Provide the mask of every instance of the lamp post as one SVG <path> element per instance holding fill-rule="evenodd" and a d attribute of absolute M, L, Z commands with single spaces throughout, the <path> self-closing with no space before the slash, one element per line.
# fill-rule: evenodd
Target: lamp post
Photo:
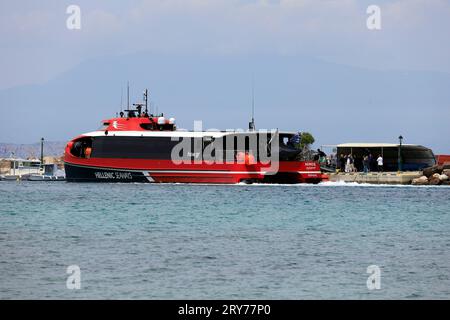
<path fill-rule="evenodd" d="M 398 138 L 399 139 L 398 156 L 398 171 L 400 172 L 402 171 L 402 167 L 401 154 L 402 142 L 403 138 L 401 134 Z"/>
<path fill-rule="evenodd" d="M 41 168 L 43 166 L 44 162 L 43 155 L 44 139 L 45 138 L 41 138 L 41 151 L 40 149 L 41 153 L 40 151 L 41 155 L 40 153 Z"/>
<path fill-rule="evenodd" d="M 11 154 L 11 158 L 13 159 L 12 163 L 13 161 L 13 174 L 15 177 L 15 171 L 16 167 L 15 160 L 15 154 L 13 151 Z"/>

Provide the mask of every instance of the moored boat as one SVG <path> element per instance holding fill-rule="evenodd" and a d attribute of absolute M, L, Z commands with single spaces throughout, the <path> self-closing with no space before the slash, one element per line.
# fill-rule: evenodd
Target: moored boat
<path fill-rule="evenodd" d="M 12 157 L 1 160 L 7 166 L 3 168 L 3 174 L 0 179 L 6 181 L 13 181 L 26 180 L 30 175 L 35 174 L 39 174 L 41 171 L 41 161 L 36 159 L 24 159 Z"/>
<path fill-rule="evenodd" d="M 144 93 L 144 104 L 134 104 L 135 109 L 127 109 L 121 112 L 120 116 L 102 121 L 103 129 L 83 134 L 73 139 L 66 145 L 64 158 L 66 178 L 68 182 L 146 182 L 195 183 L 237 183 L 241 182 L 282 183 L 319 183 L 322 177 L 319 165 L 316 161 L 301 158 L 301 151 L 294 146 L 292 140 L 298 137 L 298 133 L 275 130 L 255 130 L 252 122 L 248 130 L 218 131 L 186 131 L 177 129 L 175 118 L 165 118 L 163 114 L 156 115 L 148 112 L 146 94 Z"/>

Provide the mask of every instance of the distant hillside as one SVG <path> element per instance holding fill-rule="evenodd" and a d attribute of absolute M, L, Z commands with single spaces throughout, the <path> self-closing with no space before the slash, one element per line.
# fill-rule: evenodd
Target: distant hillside
<path fill-rule="evenodd" d="M 40 143 L 38 142 L 33 144 L 20 144 L 4 143 L 0 143 L 0 158 L 7 158 L 14 154 L 14 157 L 21 158 L 40 158 Z M 44 144 L 44 156 L 59 157 L 63 155 L 66 142 L 58 142 L 46 141 Z"/>
<path fill-rule="evenodd" d="M 142 90 L 147 87 L 153 111 L 158 110 L 168 116 L 176 118 L 179 127 L 192 129 L 194 120 L 203 120 L 203 129 L 215 128 L 220 129 L 247 128 L 251 115 L 252 97 L 252 74 L 255 82 L 255 117 L 257 128 L 307 131 L 312 133 L 316 140 L 316 146 L 349 142 L 397 142 L 400 134 L 405 138 L 404 143 L 422 144 L 431 148 L 437 153 L 448 153 L 450 130 L 450 74 L 437 72 L 365 69 L 326 62 L 313 57 L 264 55 L 231 57 L 189 56 L 160 55 L 149 53 L 141 53 L 132 55 L 101 57 L 87 61 L 43 84 L 23 86 L 0 90 L 0 141 L 19 143 L 31 143 L 42 136 L 54 141 L 67 141 L 82 133 L 96 130 L 103 120 L 115 115 L 120 109 L 120 104 L 126 105 L 126 80 L 130 81 L 130 99 L 132 103 L 142 99 Z"/>

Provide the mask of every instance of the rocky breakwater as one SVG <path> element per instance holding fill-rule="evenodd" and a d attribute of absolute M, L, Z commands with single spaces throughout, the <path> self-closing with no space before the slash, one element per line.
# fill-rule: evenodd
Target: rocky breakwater
<path fill-rule="evenodd" d="M 412 185 L 450 185 L 450 165 L 439 165 L 430 167 L 423 170 L 423 176 L 412 180 Z"/>

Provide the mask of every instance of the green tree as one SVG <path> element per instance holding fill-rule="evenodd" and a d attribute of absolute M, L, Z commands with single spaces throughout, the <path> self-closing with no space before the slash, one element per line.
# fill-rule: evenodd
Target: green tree
<path fill-rule="evenodd" d="M 313 144 L 315 141 L 314 137 L 308 132 L 302 132 L 301 135 L 300 148 L 303 149 L 308 148 L 309 150 L 309 146 Z"/>

